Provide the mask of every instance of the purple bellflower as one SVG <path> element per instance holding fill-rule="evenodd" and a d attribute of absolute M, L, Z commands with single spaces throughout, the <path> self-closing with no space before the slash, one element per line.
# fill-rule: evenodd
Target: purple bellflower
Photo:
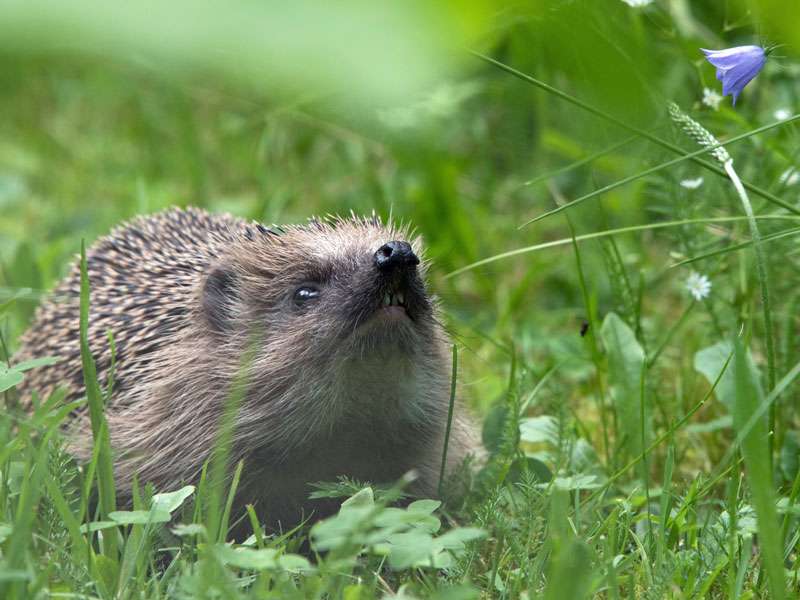
<path fill-rule="evenodd" d="M 739 95 L 745 86 L 758 74 L 765 64 L 768 52 L 760 46 L 748 45 L 719 50 L 713 50 L 701 49 L 707 59 L 716 69 L 716 77 L 723 83 L 723 96 L 732 95 L 734 107 Z"/>

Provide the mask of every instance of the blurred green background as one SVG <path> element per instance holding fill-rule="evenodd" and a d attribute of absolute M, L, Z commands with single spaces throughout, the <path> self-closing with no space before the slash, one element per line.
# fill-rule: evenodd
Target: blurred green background
<path fill-rule="evenodd" d="M 462 506 L 445 504 L 446 521 L 480 528 L 487 535 L 447 570 L 410 567 L 387 576 L 383 558 L 356 547 L 348 566 L 321 556 L 322 576 L 281 580 L 301 597 L 337 597 L 331 590 L 348 588 L 347 598 L 398 597 L 547 597 L 734 598 L 778 596 L 784 573 L 797 596 L 800 534 L 799 288 L 800 150 L 800 6 L 796 0 L 597 0 L 334 2 L 256 0 L 112 3 L 95 0 L 0 0 L 0 344 L 0 360 L 13 350 L 37 304 L 67 269 L 84 239 L 90 243 L 124 220 L 175 205 L 195 205 L 269 223 L 303 222 L 312 215 L 372 212 L 411 223 L 427 242 L 432 290 L 441 298 L 446 323 L 458 345 L 462 394 L 484 423 L 484 444 L 492 455 Z M 0 487 L 0 587 L 10 581 L 21 596 L 33 589 L 118 597 L 213 596 L 285 597 L 272 579 L 205 569 L 188 537 L 168 569 L 133 525 L 124 541 L 123 573 L 136 555 L 137 575 L 114 592 L 116 549 L 93 560 L 77 531 L 85 511 L 54 513 L 37 495 Z M 646 174 L 646 170 L 700 147 L 667 117 L 671 101 L 721 140 L 745 136 L 729 147 L 738 175 L 752 186 L 750 197 L 763 238 L 778 386 L 769 381 L 760 283 L 743 206 L 729 180 L 689 160 Z M 49 455 L 47 436 L 5 410 L 0 425 L 3 480 L 21 480 L 38 494 L 41 481 L 75 499 L 72 468 Z M 781 45 L 733 106 L 699 48 Z M 522 226 L 536 216 L 628 177 L 635 179 L 559 214 Z M 692 270 L 709 278 L 709 296 L 694 301 L 686 287 Z M 774 400 L 768 419 L 747 421 L 763 398 L 760 383 Z M 276 551 L 294 553 L 303 544 L 302 533 L 275 542 Z M 627 231 L 571 243 L 575 237 L 630 227 Z M 731 342 L 741 335 L 743 348 L 729 364 Z M 731 367 L 712 394 L 710 386 L 728 363 Z M 72 518 L 76 545 L 63 528 Z"/>
<path fill-rule="evenodd" d="M 434 291 L 440 296 L 455 336 L 465 346 L 463 387 L 470 401 L 485 408 L 506 389 L 512 347 L 533 382 L 555 365 L 567 366 L 550 382 L 545 402 L 558 407 L 581 405 L 590 366 L 579 330 L 587 314 L 570 245 L 523 255 L 451 277 L 447 273 L 497 253 L 570 236 L 563 214 L 520 229 L 526 220 L 571 199 L 674 156 L 637 139 L 551 178 L 540 177 L 627 140 L 631 134 L 470 54 L 479 51 L 542 80 L 619 119 L 695 150 L 667 122 L 665 104 L 674 100 L 724 138 L 772 121 L 776 111 L 797 108 L 796 63 L 800 14 L 795 3 L 667 0 L 636 7 L 620 0 L 383 4 L 379 3 L 264 2 L 197 3 L 3 2 L 0 30 L 0 300 L 22 293 L 3 329 L 12 346 L 42 295 L 65 271 L 83 238 L 91 241 L 125 219 L 174 205 L 194 205 L 268 222 L 296 222 L 318 213 L 376 212 L 411 222 L 427 241 Z M 597 313 L 641 314 L 643 344 L 652 343 L 689 303 L 682 284 L 689 270 L 667 268 L 676 259 L 735 237 L 746 229 L 737 225 L 724 228 L 656 230 L 583 245 L 582 264 Z M 726 182 L 688 162 L 618 189 L 569 212 L 576 234 L 667 220 L 741 214 Z M 718 112 L 701 103 L 704 86 L 720 91 L 711 67 L 702 61 L 699 49 L 761 42 L 788 44 L 743 95 L 735 112 L 727 98 Z M 797 160 L 797 131 L 794 125 L 736 145 L 746 178 L 757 170 L 762 185 L 778 190 L 780 175 Z M 732 325 L 738 308 L 735 289 L 710 301 L 699 329 L 668 350 L 678 366 Z M 704 175 L 706 184 L 695 192 L 678 182 Z M 676 387 L 697 385 L 678 377 Z"/>

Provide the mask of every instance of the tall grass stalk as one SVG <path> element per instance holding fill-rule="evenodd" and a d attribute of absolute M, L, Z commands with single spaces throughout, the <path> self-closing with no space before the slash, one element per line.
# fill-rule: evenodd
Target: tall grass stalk
<path fill-rule="evenodd" d="M 733 160 L 729 159 L 724 163 L 724 167 L 730 178 L 738 194 L 747 217 L 753 243 L 754 252 L 756 257 L 757 272 L 761 290 L 761 295 L 765 332 L 765 340 L 767 353 L 768 375 L 768 385 L 770 390 L 774 389 L 776 383 L 775 346 L 774 342 L 767 268 L 767 260 L 764 252 L 761 235 L 758 226 L 747 192 L 733 166 Z M 770 415 L 770 429 L 774 431 L 774 414 Z"/>
<path fill-rule="evenodd" d="M 670 268 L 675 268 L 703 260 L 712 257 L 732 252 L 746 248 L 755 243 L 751 240 L 729 245 L 723 248 L 691 257 L 670 265 Z M 788 237 L 800 235 L 800 228 L 792 228 L 762 236 L 760 241 L 763 243 L 775 241 Z M 786 336 L 787 341 L 791 336 Z M 795 313 L 789 312 L 788 314 L 792 315 Z"/>
<path fill-rule="evenodd" d="M 541 214 L 527 221 L 518 227 L 521 228 L 573 207 L 593 198 L 606 193 L 632 182 L 656 173 L 706 153 L 712 152 L 717 149 L 751 137 L 775 128 L 783 126 L 800 119 L 800 115 L 796 115 L 786 120 L 772 123 L 733 137 L 723 142 L 718 141 L 701 149 L 654 166 L 614 182 L 577 198 L 556 208 Z M 793 206 L 791 212 L 797 214 L 797 210 Z M 740 180 L 739 185 L 744 192 L 744 187 Z M 730 176 L 727 168 L 723 165 L 726 173 Z M 782 207 L 790 210 L 786 205 Z"/>
<path fill-rule="evenodd" d="M 569 227 L 570 237 L 574 255 L 577 275 L 587 321 L 589 325 L 587 333 L 588 343 L 594 368 L 595 385 L 593 389 L 598 412 L 600 417 L 603 440 L 603 453 L 607 465 L 612 465 L 611 449 L 607 411 L 606 392 L 603 374 L 603 361 L 598 341 L 599 321 L 596 311 L 596 305 L 592 303 L 584 272 L 580 251 L 573 223 L 568 213 L 565 213 L 566 221 Z"/>
<path fill-rule="evenodd" d="M 628 233 L 677 227 L 688 225 L 698 225 L 734 222 L 747 220 L 747 217 L 737 216 L 739 217 L 714 217 L 694 219 L 685 219 L 652 223 L 618 228 L 578 235 L 574 237 L 575 241 L 580 242 Z M 521 255 L 555 247 L 571 244 L 573 239 L 569 237 L 524 247 L 493 255 L 467 265 L 449 273 L 444 277 L 451 278 L 466 272 L 491 263 Z M 794 215 L 757 215 L 755 220 L 783 220 L 796 221 L 800 220 L 800 216 Z M 695 259 L 690 259 L 670 266 L 677 266 Z M 776 236 L 765 236 L 764 241 L 771 239 Z M 728 249 L 735 249 L 739 246 L 733 246 Z M 712 253 L 701 257 L 712 256 Z"/>
<path fill-rule="evenodd" d="M 762 245 L 762 241 L 757 222 L 746 190 L 741 180 L 733 166 L 733 159 L 727 151 L 711 133 L 696 121 L 684 113 L 675 103 L 670 103 L 669 108 L 670 116 L 683 130 L 699 144 L 710 150 L 713 157 L 722 164 L 725 172 L 733 184 L 745 212 L 752 238 L 756 261 L 758 279 L 760 284 L 767 356 L 768 386 L 771 391 L 776 384 L 775 346 L 774 342 L 766 258 Z M 770 414 L 770 431 L 774 431 L 774 412 Z"/>
<path fill-rule="evenodd" d="M 449 441 L 451 432 L 456 393 L 457 383 L 458 355 L 457 345 L 452 344 L 452 357 L 451 380 L 450 394 L 447 419 L 444 440 L 438 487 L 438 497 L 442 497 L 443 486 L 445 478 L 446 464 Z"/>
<path fill-rule="evenodd" d="M 761 418 L 747 431 L 751 418 L 764 402 L 763 392 L 757 378 L 748 364 L 747 353 L 741 339 L 737 336 L 734 355 L 735 403 L 733 409 L 734 429 L 743 434 L 741 453 L 745 463 L 750 492 L 758 523 L 760 557 L 769 581 L 770 597 L 774 600 L 780 600 L 785 597 L 785 581 L 783 561 L 783 547 L 775 504 L 769 437 L 765 420 Z"/>
<path fill-rule="evenodd" d="M 108 519 L 110 514 L 116 510 L 116 498 L 110 437 L 104 411 L 103 396 L 98 382 L 96 367 L 88 341 L 89 312 L 90 304 L 90 289 L 85 244 L 82 240 L 81 247 L 80 272 L 80 344 L 84 383 L 90 415 L 92 431 L 97 452 L 97 495 L 102 519 Z M 116 530 L 110 530 L 103 537 L 103 555 L 116 562 L 118 555 Z"/>
<path fill-rule="evenodd" d="M 625 130 L 636 134 L 674 153 L 685 155 L 684 151 L 679 147 L 649 132 L 634 126 L 546 83 L 479 52 L 472 52 L 473 55 L 511 74 L 520 79 L 536 86 L 584 110 Z M 795 214 L 800 214 L 797 208 L 764 189 L 747 182 L 742 182 L 746 188 L 757 195 Z M 692 161 L 721 176 L 726 176 L 725 171 L 714 164 L 693 156 Z"/>
<path fill-rule="evenodd" d="M 235 469 L 227 497 L 224 493 L 225 482 L 229 480 L 230 459 L 236 425 L 236 421 L 250 381 L 249 372 L 256 355 L 258 335 L 252 334 L 242 357 L 238 371 L 232 383 L 225 403 L 224 410 L 219 422 L 214 446 L 212 450 L 206 477 L 203 487 L 206 493 L 201 495 L 206 508 L 206 525 L 210 541 L 226 542 L 232 500 L 242 467 L 242 462 Z M 223 497 L 227 498 L 223 505 Z"/>

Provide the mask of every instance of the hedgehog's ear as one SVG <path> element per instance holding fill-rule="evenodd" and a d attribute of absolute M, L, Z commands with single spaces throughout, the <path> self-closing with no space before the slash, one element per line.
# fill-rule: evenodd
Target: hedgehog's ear
<path fill-rule="evenodd" d="M 208 275 L 203 287 L 201 301 L 202 311 L 207 322 L 212 329 L 219 332 L 230 331 L 235 313 L 235 307 L 238 299 L 237 284 L 237 277 L 233 270 L 226 266 L 216 266 Z"/>

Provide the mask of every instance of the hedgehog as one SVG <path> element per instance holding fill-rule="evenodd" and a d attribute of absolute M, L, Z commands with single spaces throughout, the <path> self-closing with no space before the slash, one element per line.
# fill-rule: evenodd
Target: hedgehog
<path fill-rule="evenodd" d="M 427 292 L 421 243 L 402 226 L 384 225 L 377 216 L 313 219 L 302 225 L 267 227 L 228 215 L 191 208 L 171 210 L 126 222 L 92 245 L 85 255 L 91 292 L 88 337 L 101 386 L 111 385 L 105 409 L 110 435 L 119 504 L 130 505 L 132 485 L 150 483 L 161 492 L 196 482 L 213 449 L 225 409 L 238 381 L 244 388 L 233 423 L 230 462 L 244 464 L 236 499 L 238 507 L 252 503 L 268 527 L 289 527 L 312 515 L 320 519 L 336 509 L 326 500 L 309 500 L 310 483 L 343 477 L 380 484 L 393 483 L 411 470 L 417 474 L 408 491 L 417 497 L 436 497 L 451 397 L 451 347 L 434 298 Z M 19 389 L 23 398 L 44 397 L 63 387 L 66 402 L 85 397 L 79 338 L 80 266 L 78 261 L 38 311 L 22 339 L 16 361 L 52 355 L 60 361 L 31 370 Z M 448 474 L 479 451 L 473 424 L 460 402 L 456 400 L 447 450 Z M 78 461 L 89 461 L 92 451 L 91 424 L 85 407 L 74 412 L 65 428 L 68 448 Z M 113 361 L 108 332 L 113 336 L 115 351 Z"/>

